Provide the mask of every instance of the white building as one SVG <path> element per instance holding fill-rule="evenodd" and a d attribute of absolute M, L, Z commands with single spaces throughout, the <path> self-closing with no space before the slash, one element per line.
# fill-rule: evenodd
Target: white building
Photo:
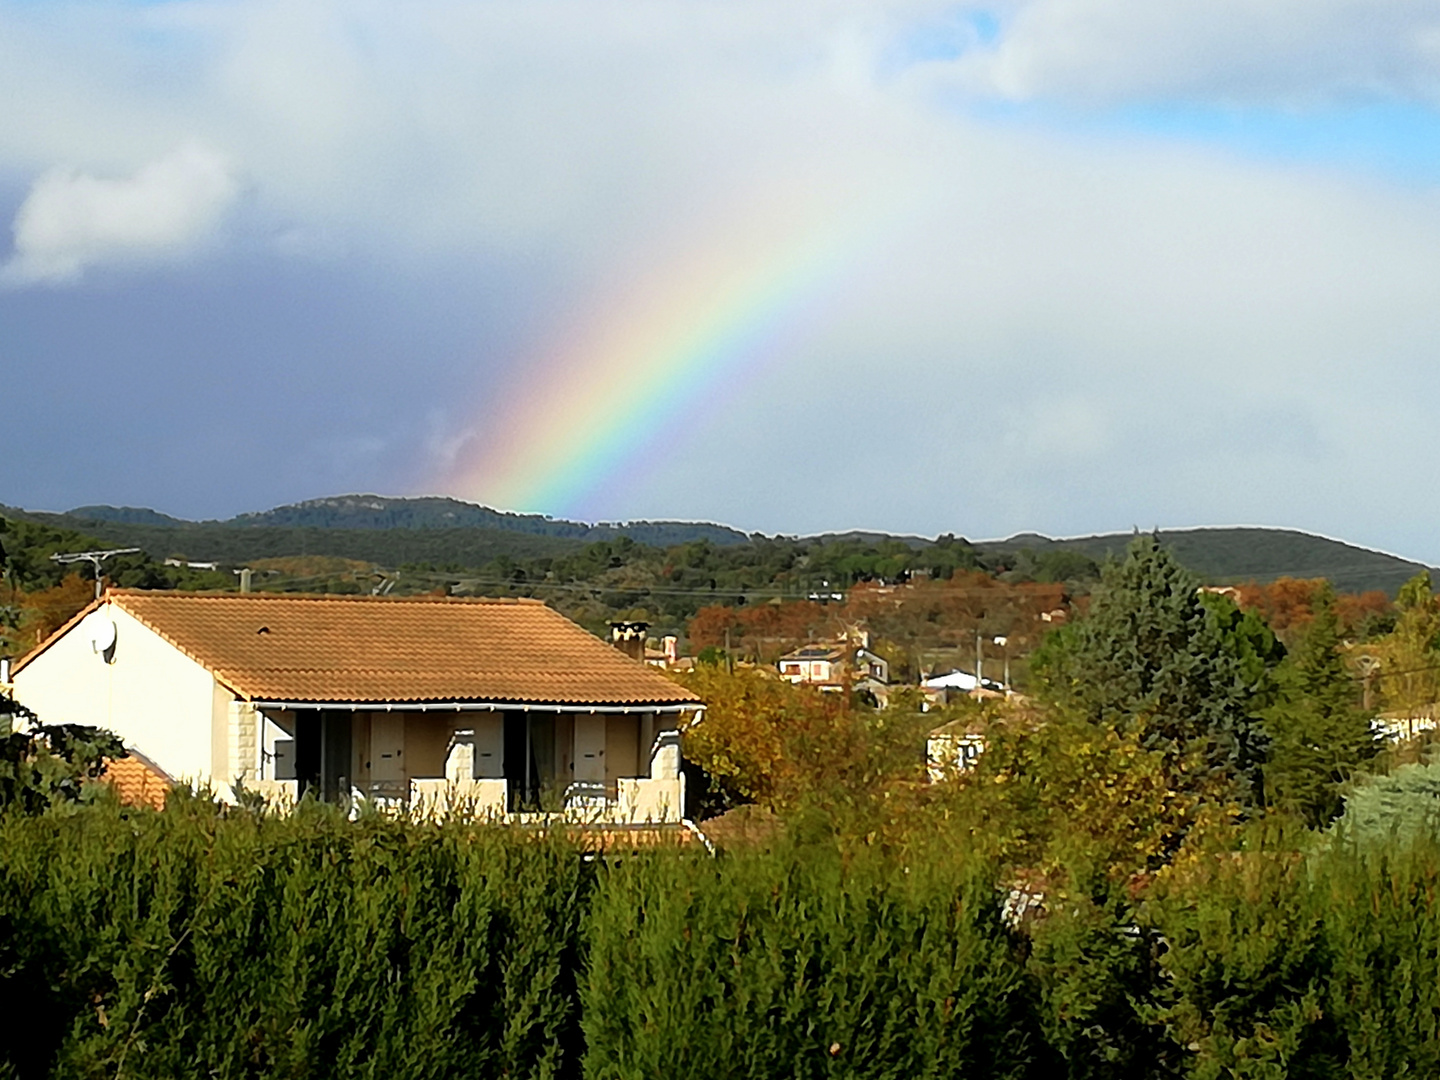
<path fill-rule="evenodd" d="M 562 809 L 590 820 L 678 822 L 684 809 L 678 731 L 702 709 L 699 699 L 653 669 L 624 655 L 537 601 L 205 593 L 111 590 L 12 668 L 14 696 L 46 723 L 82 723 L 108 728 L 178 781 L 211 785 L 227 798 L 237 783 L 290 799 L 307 790 L 331 799 L 354 795 L 436 807 L 459 804 L 490 815 Z"/>

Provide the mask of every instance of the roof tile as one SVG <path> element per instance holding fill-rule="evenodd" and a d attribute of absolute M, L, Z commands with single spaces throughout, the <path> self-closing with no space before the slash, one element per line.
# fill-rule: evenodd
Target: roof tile
<path fill-rule="evenodd" d="M 174 785 L 174 781 L 167 773 L 141 754 L 132 750 L 125 758 L 107 759 L 105 769 L 98 779 L 112 786 L 121 802 L 134 806 L 146 806 L 158 810 L 164 809 L 168 792 Z"/>

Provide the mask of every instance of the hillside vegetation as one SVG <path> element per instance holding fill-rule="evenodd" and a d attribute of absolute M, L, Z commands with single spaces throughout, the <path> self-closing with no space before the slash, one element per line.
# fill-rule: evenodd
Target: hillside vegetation
<path fill-rule="evenodd" d="M 1180 561 L 1213 584 L 1254 582 L 1267 583 L 1282 578 L 1326 578 L 1341 592 L 1366 592 L 1377 588 L 1393 596 L 1402 584 L 1426 567 L 1420 563 L 1296 530 L 1242 527 L 1163 530 L 1159 535 Z M 1022 534 L 1006 540 L 979 544 L 981 551 L 1018 552 L 1027 549 L 1038 552 L 1072 551 L 1099 562 L 1121 555 L 1133 534 L 1115 533 L 1078 538 L 1054 539 L 1035 534 Z"/>
<path fill-rule="evenodd" d="M 60 515 L 0 508 L 0 513 L 82 532 L 118 546 L 138 546 L 157 559 L 177 554 L 193 560 L 243 564 L 257 559 L 305 555 L 325 555 L 370 562 L 389 570 L 420 563 L 473 571 L 499 559 L 542 560 L 577 554 L 590 544 L 629 540 L 644 548 L 663 550 L 698 541 L 759 552 L 765 543 L 798 542 L 807 548 L 912 550 L 921 553 L 913 565 L 921 569 L 934 558 L 925 551 L 947 540 L 862 532 L 805 537 L 765 537 L 710 523 L 677 522 L 581 523 L 503 511 L 446 497 L 394 498 L 371 495 L 346 495 L 302 502 L 220 521 L 187 522 L 144 508 L 87 505 Z M 1283 578 L 1327 578 L 1341 592 L 1383 591 L 1391 595 L 1424 564 L 1292 529 L 1230 527 L 1169 530 L 1160 535 L 1180 560 L 1212 584 L 1267 583 Z M 1040 580 L 1093 578 L 1093 567 L 1122 553 L 1132 533 L 1056 539 L 1033 533 L 973 544 L 976 562 Z"/>

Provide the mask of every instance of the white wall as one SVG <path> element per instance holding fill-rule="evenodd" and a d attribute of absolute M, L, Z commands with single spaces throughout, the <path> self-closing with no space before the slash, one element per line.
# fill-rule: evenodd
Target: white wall
<path fill-rule="evenodd" d="M 211 674 L 113 603 L 99 607 L 15 675 L 15 698 L 35 712 L 42 723 L 79 723 L 106 728 L 118 735 L 127 746 L 139 750 L 179 781 L 199 781 L 211 779 L 213 714 L 216 684 Z M 107 619 L 116 625 L 116 639 L 110 662 L 92 648 L 93 631 Z M 228 759 L 228 746 L 221 748 Z"/>

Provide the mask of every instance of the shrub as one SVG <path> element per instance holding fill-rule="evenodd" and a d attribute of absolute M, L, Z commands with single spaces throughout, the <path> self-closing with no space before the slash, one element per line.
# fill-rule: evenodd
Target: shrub
<path fill-rule="evenodd" d="M 1020 949 L 1000 922 L 993 879 L 914 866 L 913 873 L 880 860 L 846 859 L 832 849 L 789 849 L 710 861 L 702 857 L 638 859 L 610 870 L 588 918 L 590 963 L 581 994 L 588 1051 L 585 1074 L 593 1080 L 688 1076 L 775 1077 L 1023 1077 L 1035 1053 Z"/>
<path fill-rule="evenodd" d="M 217 813 L 207 802 L 182 800 L 161 815 L 98 805 L 79 815 L 0 820 L 0 1010 L 25 1038 L 9 1040 L 3 1052 L 21 1076 L 47 1075 L 52 1065 L 66 1076 L 446 1077 L 460 1074 L 553 1077 L 577 1074 L 580 1049 L 575 1000 L 579 921 L 593 873 L 564 842 L 521 840 L 501 830 L 432 827 L 374 817 L 352 823 L 328 807 L 305 804 L 291 817 Z"/>

